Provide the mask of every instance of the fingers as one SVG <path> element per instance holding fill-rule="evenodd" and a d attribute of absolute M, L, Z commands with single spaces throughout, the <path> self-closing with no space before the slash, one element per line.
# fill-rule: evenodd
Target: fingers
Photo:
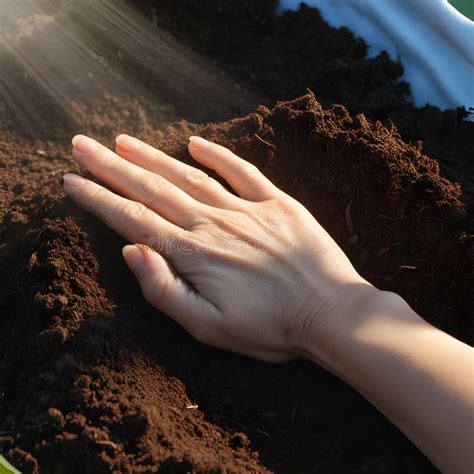
<path fill-rule="evenodd" d="M 231 151 L 219 145 L 210 142 L 200 137 L 190 137 L 189 152 L 196 161 L 209 168 L 214 170 L 228 182 L 241 198 L 252 201 L 262 201 L 270 199 L 276 196 L 279 191 L 255 166 L 233 154 Z"/>
<path fill-rule="evenodd" d="M 159 175 L 152 173 L 124 160 L 107 148 L 95 141 L 79 134 L 73 140 L 73 155 L 77 161 L 98 178 L 128 198 L 140 202 L 149 208 L 156 211 L 168 220 L 184 228 L 188 228 L 192 226 L 204 205 L 200 203 Z"/>
<path fill-rule="evenodd" d="M 129 245 L 123 248 L 124 260 L 135 275 L 142 289 L 143 294 L 146 300 L 155 307 L 174 319 L 196 338 L 202 342 L 210 341 L 209 333 L 213 325 L 211 319 L 220 317 L 220 311 L 210 302 L 190 288 L 182 279 L 177 277 L 161 255 L 146 247 Z"/>
<path fill-rule="evenodd" d="M 120 135 L 116 140 L 116 152 L 121 156 L 130 162 L 146 170 L 156 173 L 183 190 L 192 197 L 201 202 L 215 207 L 226 208 L 235 208 L 238 204 L 238 199 L 224 188 L 221 184 L 209 177 L 204 172 L 175 159 L 145 143 L 135 138 L 125 135 Z"/>
<path fill-rule="evenodd" d="M 67 194 L 82 207 L 99 218 L 108 226 L 130 241 L 149 245 L 153 241 L 153 247 L 165 249 L 170 252 L 173 247 L 172 243 L 184 238 L 185 231 L 164 219 L 140 203 L 134 202 L 115 194 L 94 182 L 73 174 L 65 174 L 64 179 L 64 189 Z"/>

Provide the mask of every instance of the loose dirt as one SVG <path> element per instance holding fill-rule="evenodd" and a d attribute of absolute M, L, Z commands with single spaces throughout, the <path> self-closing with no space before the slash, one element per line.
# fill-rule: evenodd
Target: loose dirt
<path fill-rule="evenodd" d="M 385 53 L 371 59 L 365 59 L 367 46 L 360 38 L 355 38 L 348 28 L 332 28 L 322 19 L 318 10 L 302 5 L 298 11 L 275 15 L 276 0 L 255 1 L 249 0 L 227 0 L 220 2 L 217 9 L 215 0 L 142 0 L 137 3 L 148 17 L 153 17 L 156 27 L 169 31 L 207 57 L 224 70 L 243 87 L 252 91 L 258 103 L 272 106 L 278 100 L 291 99 L 304 94 L 307 88 L 313 90 L 323 105 L 328 106 L 334 103 L 344 104 L 352 113 L 362 113 L 374 120 L 379 120 L 390 128 L 392 121 L 405 141 L 415 143 L 423 140 L 425 153 L 440 162 L 443 175 L 456 182 L 462 183 L 465 199 L 469 201 L 474 197 L 474 153 L 473 148 L 474 122 L 462 121 L 466 111 L 458 110 L 441 111 L 431 106 L 416 108 L 411 101 L 409 84 L 400 80 L 404 68 Z M 466 108 L 474 107 L 474 104 L 465 104 Z"/>
<path fill-rule="evenodd" d="M 70 157 L 69 136 L 78 124 L 26 139 L 24 131 L 3 113 L 0 137 L 0 239 L 0 451 L 23 472 L 76 473 L 124 472 L 128 473 L 243 472 L 436 472 L 405 437 L 357 393 L 323 370 L 301 360 L 276 367 L 200 345 L 168 318 L 144 302 L 137 285 L 121 258 L 122 239 L 76 207 L 61 191 L 61 175 L 67 171 L 80 171 Z M 330 30 L 313 10 L 306 9 L 267 22 L 269 4 L 240 15 L 243 23 L 257 25 L 242 32 L 239 42 L 268 29 L 267 62 L 248 59 L 261 73 L 254 79 L 243 78 L 245 48 L 233 50 L 234 69 L 225 61 L 228 77 L 246 84 L 256 102 L 265 104 L 250 112 L 241 104 L 242 116 L 220 124 L 198 125 L 183 120 L 167 127 L 155 123 L 132 98 L 104 97 L 93 109 L 71 103 L 82 130 L 111 145 L 115 133 L 133 133 L 188 163 L 186 141 L 191 132 L 219 142 L 260 167 L 275 183 L 305 204 L 348 254 L 359 272 L 378 287 L 398 292 L 428 321 L 468 343 L 474 343 L 474 236 L 473 219 L 460 186 L 442 177 L 439 165 L 420 143 L 403 141 L 411 129 L 418 140 L 436 122 L 446 134 L 424 136 L 440 157 L 459 152 L 459 163 L 466 163 L 469 124 L 460 121 L 455 111 L 442 113 L 434 109 L 408 109 L 404 85 L 395 85 L 400 68 L 386 59 L 364 61 L 361 44 L 345 30 Z M 277 52 L 289 65 L 291 55 L 310 54 L 310 48 L 298 50 L 296 40 L 285 48 L 275 34 L 286 32 L 288 39 L 305 30 L 313 43 L 332 52 L 320 64 L 327 72 L 342 60 L 366 77 L 370 71 L 384 71 L 384 86 L 372 83 L 361 93 L 349 71 L 334 75 L 328 85 L 295 100 L 268 107 L 270 103 L 308 85 L 309 79 L 290 87 L 289 76 L 278 76 L 285 68 L 274 69 Z M 376 100 L 364 102 L 371 90 L 382 101 L 389 76 L 399 109 L 392 102 L 377 110 Z M 374 120 L 400 116 L 401 131 L 358 114 L 363 105 Z M 202 39 L 189 36 L 192 24 L 186 34 L 200 52 L 212 35 L 208 27 L 202 29 Z M 327 106 L 331 101 L 340 102 L 329 86 L 342 90 L 350 112 L 342 105 Z M 156 4 L 181 9 L 182 2 L 155 2 L 155 17 L 165 21 L 165 10 L 157 16 Z M 206 111 L 212 121 L 229 113 L 224 110 L 214 115 L 211 105 Z M 307 62 L 307 78 L 312 78 L 316 68 Z M 223 2 L 222 15 L 236 4 Z M 179 21 L 191 21 L 182 9 Z M 213 39 L 225 51 L 224 38 Z M 269 91 L 263 101 L 255 91 Z M 341 36 L 348 41 L 332 47 Z M 175 117 L 187 117 L 180 108 Z M 442 173 L 448 173 L 446 157 Z"/>

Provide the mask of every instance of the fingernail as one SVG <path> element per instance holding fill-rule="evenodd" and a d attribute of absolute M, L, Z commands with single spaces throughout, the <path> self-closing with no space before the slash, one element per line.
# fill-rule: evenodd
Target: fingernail
<path fill-rule="evenodd" d="M 203 149 L 208 147 L 212 144 L 210 142 L 201 137 L 196 136 L 193 136 L 189 137 L 190 142 L 192 145 Z"/>
<path fill-rule="evenodd" d="M 142 144 L 139 140 L 133 137 L 124 134 L 119 136 L 116 139 L 116 143 L 123 151 L 128 152 L 134 152 L 141 148 Z"/>
<path fill-rule="evenodd" d="M 133 271 L 138 270 L 143 266 L 145 261 L 143 252 L 138 246 L 134 245 L 127 245 L 122 249 L 122 253 L 128 265 Z"/>
<path fill-rule="evenodd" d="M 72 143 L 75 150 L 81 153 L 90 153 L 94 151 L 98 148 L 98 143 L 94 140 L 90 138 L 83 135 L 78 135 L 73 138 Z"/>
<path fill-rule="evenodd" d="M 86 179 L 78 175 L 68 173 L 63 176 L 64 184 L 69 188 L 76 188 L 81 186 L 85 184 L 87 181 Z"/>

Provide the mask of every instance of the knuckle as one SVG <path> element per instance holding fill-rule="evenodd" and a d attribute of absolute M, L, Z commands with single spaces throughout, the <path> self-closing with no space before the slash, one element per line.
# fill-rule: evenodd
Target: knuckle
<path fill-rule="evenodd" d="M 130 221 L 137 221 L 141 220 L 148 211 L 148 208 L 142 204 L 137 202 L 131 202 L 129 203 L 123 204 L 119 210 L 119 214 L 123 220 Z"/>
<path fill-rule="evenodd" d="M 104 166 L 107 167 L 113 166 L 117 161 L 118 160 L 118 156 L 114 153 L 109 151 L 105 153 L 103 158 L 104 162 Z"/>
<path fill-rule="evenodd" d="M 88 197 L 90 198 L 88 199 L 94 200 L 102 194 L 104 190 L 105 189 L 100 186 L 95 186 L 91 189 L 90 189 Z"/>
<path fill-rule="evenodd" d="M 152 148 L 149 155 L 149 161 L 151 165 L 156 167 L 159 169 L 160 165 L 170 157 L 160 150 L 155 148 Z"/>
<path fill-rule="evenodd" d="M 159 163 L 162 159 L 163 158 L 163 154 L 160 150 L 154 149 L 151 151 L 150 158 L 150 162 L 154 164 L 155 164 Z"/>
<path fill-rule="evenodd" d="M 260 174 L 260 172 L 258 168 L 254 165 L 250 163 L 245 163 L 244 165 L 243 163 L 241 170 L 244 175 L 248 177 L 253 177 Z"/>
<path fill-rule="evenodd" d="M 296 210 L 295 203 L 292 198 L 283 194 L 280 194 L 269 202 L 272 215 L 281 215 L 286 216 L 290 215 L 295 214 Z"/>
<path fill-rule="evenodd" d="M 209 216 L 205 213 L 204 213 L 198 208 L 194 206 L 190 206 L 183 212 L 183 216 L 188 223 L 188 229 L 195 229 L 201 226 L 207 225 L 211 220 Z"/>
<path fill-rule="evenodd" d="M 109 214 L 104 207 L 99 197 L 104 193 L 105 189 L 99 186 L 98 186 L 90 190 L 86 198 L 89 204 L 91 212 L 95 215 L 101 220 L 108 225 L 110 220 Z"/>
<path fill-rule="evenodd" d="M 140 196 L 146 196 L 151 193 L 155 194 L 159 193 L 163 193 L 167 191 L 169 183 L 162 178 L 145 176 L 137 181 L 135 185 L 135 193 Z"/>
<path fill-rule="evenodd" d="M 196 169 L 191 171 L 187 173 L 182 177 L 183 189 L 193 192 L 192 191 L 196 192 L 207 188 L 211 185 L 212 179 L 205 172 Z"/>
<path fill-rule="evenodd" d="M 206 183 L 209 178 L 207 174 L 201 170 L 195 169 L 188 172 L 183 176 L 183 180 L 186 185 L 191 185 L 189 186 L 197 185 L 201 185 Z"/>
<path fill-rule="evenodd" d="M 151 179 L 150 186 L 151 190 L 152 188 L 153 193 L 162 194 L 166 194 L 172 187 L 171 183 L 163 178 L 159 177 Z"/>
<path fill-rule="evenodd" d="M 136 195 L 143 196 L 144 194 L 148 194 L 150 187 L 149 179 L 147 178 L 139 178 L 134 184 L 134 191 Z"/>

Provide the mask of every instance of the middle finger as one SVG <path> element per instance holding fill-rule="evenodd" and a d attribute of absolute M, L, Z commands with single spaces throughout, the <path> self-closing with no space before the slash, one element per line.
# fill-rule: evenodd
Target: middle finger
<path fill-rule="evenodd" d="M 142 168 L 160 175 L 172 183 L 197 200 L 211 206 L 226 209 L 241 209 L 241 200 L 236 196 L 232 194 L 219 183 L 200 170 L 171 157 L 159 150 L 133 137 L 126 135 L 120 135 L 116 141 L 116 153 L 128 161 Z"/>

